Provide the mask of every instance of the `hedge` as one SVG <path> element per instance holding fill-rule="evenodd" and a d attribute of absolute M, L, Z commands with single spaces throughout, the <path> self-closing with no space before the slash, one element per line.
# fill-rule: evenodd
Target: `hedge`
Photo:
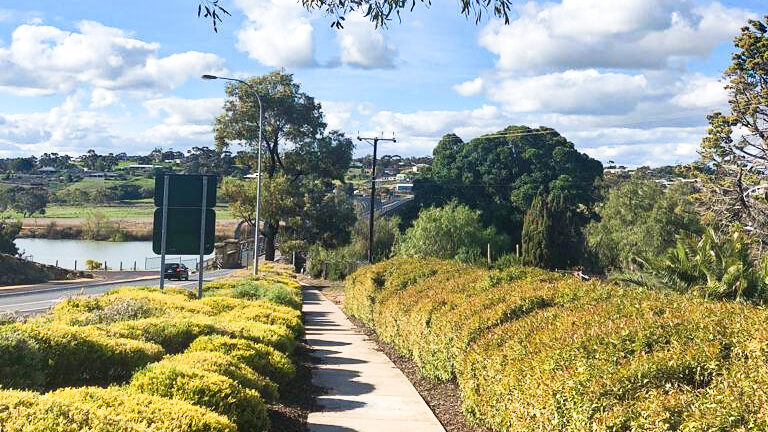
<path fill-rule="evenodd" d="M 256 372 L 265 376 L 279 383 L 284 383 L 295 376 L 295 368 L 289 357 L 272 347 L 243 339 L 224 336 L 206 336 L 196 339 L 189 347 L 187 352 L 215 352 L 227 355 L 243 363 Z"/>
<path fill-rule="evenodd" d="M 243 387 L 255 390 L 267 401 L 275 401 L 279 398 L 278 391 L 278 386 L 268 378 L 258 373 L 241 361 L 232 356 L 221 353 L 208 351 L 189 351 L 184 353 L 164 358 L 161 363 L 166 364 L 192 367 L 207 372 L 216 373 L 231 379 Z"/>
<path fill-rule="evenodd" d="M 162 362 L 149 365 L 134 376 L 129 384 L 130 388 L 146 394 L 171 398 L 185 401 L 200 406 L 209 408 L 215 412 L 226 416 L 243 431 L 265 431 L 270 427 L 265 403 L 257 391 L 243 387 L 235 381 L 220 374 L 205 371 L 190 365 L 185 365 Z"/>
<path fill-rule="evenodd" d="M 768 318 L 766 310 L 742 304 L 700 300 L 677 294 L 628 289 L 601 282 L 581 282 L 571 277 L 533 269 L 514 268 L 503 271 L 487 271 L 450 262 L 406 260 L 399 259 L 366 267 L 351 275 L 346 284 L 345 310 L 373 327 L 380 337 L 414 360 L 425 375 L 441 380 L 457 380 L 464 412 L 471 422 L 500 431 L 583 431 L 656 430 L 683 431 L 728 430 L 768 430 Z"/>
<path fill-rule="evenodd" d="M 182 401 L 166 399 L 117 388 L 108 388 L 83 387 L 63 389 L 41 395 L 31 392 L 0 390 L 0 423 L 3 432 L 49 431 L 65 432 L 237 432 L 235 425 L 225 417 L 205 409 Z"/>
<path fill-rule="evenodd" d="M 0 345 L 3 349 L 0 355 L 0 385 L 11 388 L 53 388 L 78 385 L 103 385 L 124 382 L 138 369 L 149 363 L 160 359 L 166 352 L 156 344 L 121 338 L 111 338 L 95 328 L 66 326 L 61 324 L 38 322 L 29 322 L 20 324 L 8 325 L 0 328 Z"/>

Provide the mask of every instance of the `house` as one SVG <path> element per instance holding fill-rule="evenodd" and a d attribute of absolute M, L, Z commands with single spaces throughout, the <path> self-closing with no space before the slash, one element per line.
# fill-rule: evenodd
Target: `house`
<path fill-rule="evenodd" d="M 397 183 L 395 187 L 395 192 L 412 192 L 413 187 L 413 183 Z"/>

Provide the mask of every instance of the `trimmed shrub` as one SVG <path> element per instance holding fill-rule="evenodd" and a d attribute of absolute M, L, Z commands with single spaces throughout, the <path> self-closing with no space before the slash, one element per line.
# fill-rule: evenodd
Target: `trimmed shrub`
<path fill-rule="evenodd" d="M 41 395 L 32 392 L 0 391 L 0 424 L 4 432 L 52 431 L 61 432 L 237 432 L 236 426 L 225 417 L 214 413 L 206 409 L 178 400 L 172 401 L 167 399 L 118 388 L 102 388 L 87 387 L 64 389 Z"/>
<path fill-rule="evenodd" d="M 149 363 L 160 359 L 165 353 L 161 347 L 155 344 L 128 339 L 107 337 L 103 332 L 91 327 L 74 327 L 53 323 L 54 324 L 31 322 L 2 328 L 3 333 L 9 332 L 20 335 L 28 341 L 28 347 L 36 346 L 39 351 L 44 375 L 44 387 L 49 388 L 93 384 L 103 385 L 126 381 L 138 369 Z M 27 374 L 37 374 L 30 370 Z"/>
<path fill-rule="evenodd" d="M 300 311 L 284 306 L 278 305 L 268 301 L 260 300 L 253 302 L 248 302 L 247 306 L 235 309 L 220 315 L 221 319 L 229 319 L 250 320 L 267 324 L 284 326 L 291 330 L 296 338 L 303 334 L 304 330 Z"/>
<path fill-rule="evenodd" d="M 297 290 L 286 285 L 280 282 L 274 283 L 269 280 L 257 280 L 243 282 L 234 286 L 232 290 L 232 297 L 253 300 L 267 300 L 279 304 L 288 306 L 297 309 L 301 309 L 301 293 Z"/>
<path fill-rule="evenodd" d="M 245 388 L 233 380 L 217 373 L 206 372 L 190 366 L 161 362 L 150 365 L 136 374 L 130 382 L 129 387 L 144 393 L 159 396 L 182 400 L 211 409 L 215 412 L 225 415 L 237 425 L 239 430 L 250 431 L 267 431 L 269 424 L 265 403 L 257 391 Z"/>
<path fill-rule="evenodd" d="M 463 411 L 471 422 L 499 431 L 622 431 L 637 430 L 682 431 L 768 430 L 768 371 L 768 311 L 741 303 L 713 302 L 674 293 L 625 288 L 600 282 L 582 282 L 574 278 L 540 270 L 513 267 L 500 271 L 489 271 L 443 262 L 393 260 L 360 269 L 347 280 L 345 308 L 372 326 L 383 339 L 414 361 L 425 375 L 440 380 L 456 379 L 461 393 Z"/>
<path fill-rule="evenodd" d="M 231 379 L 244 387 L 258 391 L 261 396 L 268 401 L 276 401 L 278 398 L 278 386 L 269 379 L 264 376 L 257 373 L 244 363 L 231 356 L 221 353 L 205 351 L 193 351 L 167 357 L 160 362 L 166 364 L 196 368 L 206 372 L 216 373 Z"/>
<path fill-rule="evenodd" d="M 169 353 L 173 354 L 183 352 L 198 336 L 218 333 L 219 329 L 210 321 L 194 316 L 184 318 L 180 317 L 174 318 L 169 317 L 151 318 L 115 323 L 105 328 L 110 335 L 156 343 Z"/>
<path fill-rule="evenodd" d="M 187 352 L 215 352 L 227 355 L 243 363 L 255 371 L 279 383 L 285 383 L 295 375 L 295 367 L 288 356 L 269 346 L 252 342 L 252 341 L 224 336 L 205 336 L 197 339 L 190 346 Z"/>
<path fill-rule="evenodd" d="M 39 344 L 33 339 L 23 334 L 17 329 L 11 327 L 0 330 L 0 386 L 7 388 L 22 389 L 35 389 L 42 388 L 45 383 L 45 369 L 47 365 L 47 360 L 41 351 Z"/>

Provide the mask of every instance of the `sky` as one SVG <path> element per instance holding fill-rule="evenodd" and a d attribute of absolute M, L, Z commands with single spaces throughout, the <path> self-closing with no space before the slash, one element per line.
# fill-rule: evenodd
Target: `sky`
<path fill-rule="evenodd" d="M 747 20 L 768 14 L 768 3 L 763 0 L 572 0 L 515 2 L 510 25 L 489 17 L 477 23 L 460 15 L 458 1 L 436 1 L 430 8 L 420 5 L 380 30 L 360 15 L 349 15 L 343 30 L 330 28 L 331 19 L 320 12 L 306 12 L 297 0 L 220 0 L 230 12 L 215 34 L 209 21 L 197 18 L 197 0 L 75 1 L 29 0 L 0 3 L 0 158 L 55 152 L 76 155 L 87 151 L 144 154 L 157 147 L 184 151 L 194 146 L 213 146 L 212 121 L 222 110 L 225 82 L 200 80 L 201 73 L 246 78 L 282 68 L 301 84 L 301 89 L 321 102 L 328 127 L 354 135 L 396 137 L 398 142 L 381 144 L 379 154 L 428 155 L 444 133 L 456 133 L 465 140 L 512 125 L 552 126 L 574 143 L 578 149 L 605 163 L 657 166 L 695 161 L 699 144 L 706 131 L 706 114 L 716 110 L 727 111 L 727 97 L 721 75 L 730 63 L 734 38 Z M 372 151 L 362 142 L 355 151 L 358 156 Z"/>

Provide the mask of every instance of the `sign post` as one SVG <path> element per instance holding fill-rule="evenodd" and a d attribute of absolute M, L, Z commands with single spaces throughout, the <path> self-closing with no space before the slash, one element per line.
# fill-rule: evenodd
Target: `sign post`
<path fill-rule="evenodd" d="M 169 175 L 163 175 L 163 202 L 162 211 L 163 215 L 162 219 L 161 238 L 161 254 L 160 277 L 160 290 L 164 290 L 165 270 L 166 248 L 167 237 L 168 203 Z"/>
<path fill-rule="evenodd" d="M 207 189 L 208 177 L 205 175 L 202 179 L 202 188 L 201 211 L 200 237 L 199 248 L 198 281 L 198 298 L 202 298 L 203 292 L 204 253 L 205 245 L 206 217 Z"/>

